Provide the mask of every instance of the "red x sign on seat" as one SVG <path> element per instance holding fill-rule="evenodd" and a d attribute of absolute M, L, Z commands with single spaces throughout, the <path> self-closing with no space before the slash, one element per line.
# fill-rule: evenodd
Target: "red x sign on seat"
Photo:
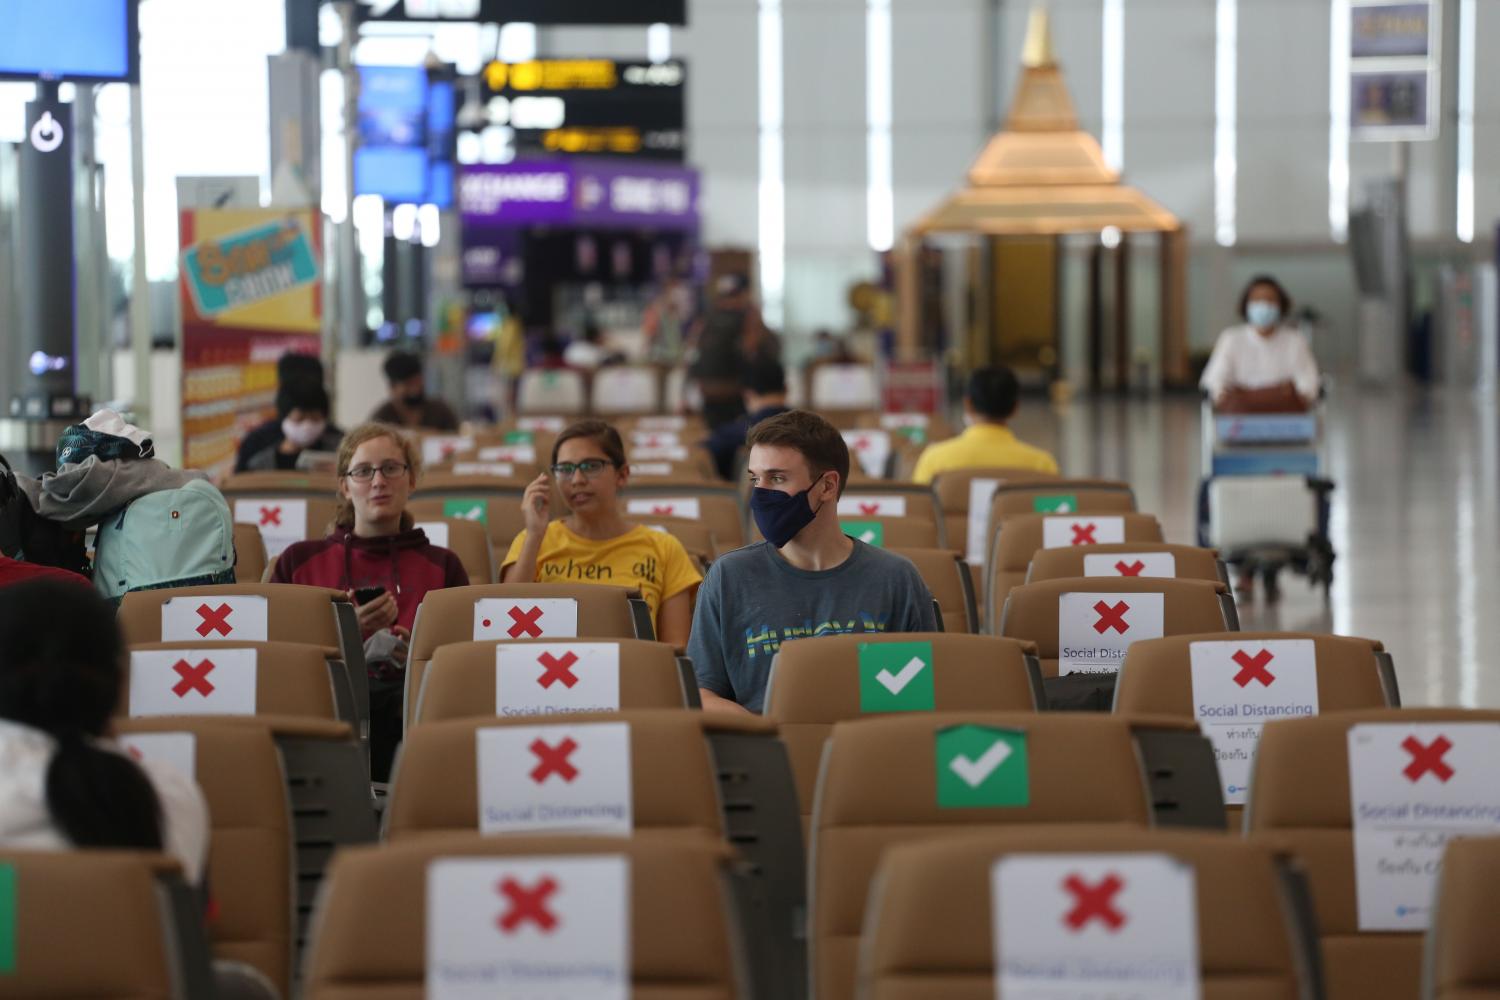
<path fill-rule="evenodd" d="M 1119 634 L 1123 634 L 1128 631 L 1129 625 L 1124 619 L 1124 614 L 1130 610 L 1128 605 L 1123 601 L 1119 601 L 1112 607 L 1103 601 L 1098 601 L 1093 608 L 1100 617 L 1093 627 L 1101 635 L 1112 628 Z"/>
<path fill-rule="evenodd" d="M 1071 545 L 1096 544 L 1095 536 L 1096 524 L 1090 523 L 1085 525 L 1075 524 L 1071 526 L 1073 534 Z"/>
<path fill-rule="evenodd" d="M 1446 737 L 1440 735 L 1426 746 L 1413 736 L 1408 736 L 1401 745 L 1413 758 L 1403 770 L 1403 774 L 1414 783 L 1430 771 L 1440 782 L 1445 783 L 1453 777 L 1456 771 L 1442 759 L 1453 746 Z"/>
<path fill-rule="evenodd" d="M 1090 922 L 1097 919 L 1111 932 L 1118 931 L 1126 922 L 1126 916 L 1113 906 L 1113 898 L 1125 885 L 1116 874 L 1109 874 L 1093 886 L 1088 885 L 1078 874 L 1071 874 L 1063 881 L 1063 888 L 1074 897 L 1074 905 L 1064 918 L 1065 924 L 1073 931 L 1080 931 Z"/>
<path fill-rule="evenodd" d="M 870 516 L 877 515 L 880 510 L 880 506 L 878 502 L 874 503 L 865 503 L 861 502 L 859 505 L 860 512 L 865 515 Z"/>
<path fill-rule="evenodd" d="M 233 609 L 228 603 L 221 603 L 217 609 L 211 609 L 207 603 L 201 605 L 196 609 L 202 620 L 196 628 L 198 634 L 206 638 L 210 633 L 216 631 L 226 637 L 230 635 L 233 627 L 229 624 L 227 620 Z"/>
<path fill-rule="evenodd" d="M 543 633 L 541 628 L 537 623 L 543 613 L 539 606 L 534 606 L 528 611 L 523 612 L 519 607 L 513 606 L 507 610 L 513 622 L 507 631 L 510 638 L 518 638 L 524 634 L 530 637 L 541 637 Z"/>
<path fill-rule="evenodd" d="M 1116 562 L 1115 567 L 1123 577 L 1139 577 L 1145 568 L 1145 563 L 1139 559 L 1127 564 L 1122 560 Z"/>
<path fill-rule="evenodd" d="M 195 666 L 190 665 L 185 659 L 180 659 L 171 667 L 181 678 L 172 688 L 173 693 L 181 699 L 191 691 L 196 691 L 206 698 L 216 689 L 207 679 L 207 675 L 215 669 L 215 664 L 205 658 Z"/>
<path fill-rule="evenodd" d="M 577 655 L 568 650 L 560 659 L 545 651 L 537 659 L 544 669 L 543 674 L 537 678 L 537 683 L 545 689 L 550 689 L 553 684 L 559 682 L 570 689 L 578 683 L 578 678 L 570 669 L 578 660 Z"/>
<path fill-rule="evenodd" d="M 565 738 L 554 748 L 538 737 L 528 746 L 539 762 L 530 772 L 530 776 L 535 783 L 542 784 L 555 772 L 565 782 L 572 782 L 579 773 L 577 768 L 570 763 L 569 758 L 577 748 L 576 742 L 571 738 Z"/>
<path fill-rule="evenodd" d="M 270 507 L 260 506 L 260 526 L 280 526 L 282 508 L 279 506 Z"/>
<path fill-rule="evenodd" d="M 1259 681 L 1262 686 L 1269 687 L 1276 677 L 1264 668 L 1275 658 L 1269 650 L 1263 649 L 1252 658 L 1243 650 L 1238 651 L 1230 658 L 1242 668 L 1233 678 L 1234 683 L 1244 688 L 1253 680 Z"/>
<path fill-rule="evenodd" d="M 670 516 L 674 513 L 675 505 L 653 505 L 652 510 L 652 514 L 660 516 Z"/>
<path fill-rule="evenodd" d="M 533 887 L 528 889 L 512 878 L 507 877 L 501 880 L 496 887 L 498 893 L 506 898 L 508 908 L 497 920 L 497 925 L 501 931 L 508 934 L 516 932 L 525 922 L 534 923 L 543 933 L 550 932 L 558 926 L 560 920 L 547 907 L 547 901 L 559 889 L 556 881 L 550 877 L 543 877 Z"/>
<path fill-rule="evenodd" d="M 857 436 L 854 442 L 854 446 L 856 450 L 868 450 L 871 446 L 871 438 L 864 436 Z"/>

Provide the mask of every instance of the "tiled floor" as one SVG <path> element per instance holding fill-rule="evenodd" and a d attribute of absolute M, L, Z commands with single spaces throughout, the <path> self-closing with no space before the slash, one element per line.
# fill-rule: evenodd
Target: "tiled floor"
<path fill-rule="evenodd" d="M 1500 437 L 1496 401 L 1460 391 L 1344 388 L 1331 393 L 1325 411 L 1325 473 L 1336 482 L 1330 531 L 1337 556 L 1334 585 L 1328 602 L 1302 578 L 1283 574 L 1283 600 L 1272 606 L 1258 597 L 1239 608 L 1244 628 L 1328 631 L 1381 639 L 1394 657 L 1406 705 L 1500 706 Z M 1025 405 L 1015 427 L 1024 438 L 1054 449 L 1067 472 L 1125 479 L 1133 483 L 1141 509 L 1159 515 L 1169 541 L 1194 542 L 1194 496 L 1201 469 L 1199 408 L 1192 399 L 1145 400 L 1104 399 L 1052 411 L 1040 404 Z"/>

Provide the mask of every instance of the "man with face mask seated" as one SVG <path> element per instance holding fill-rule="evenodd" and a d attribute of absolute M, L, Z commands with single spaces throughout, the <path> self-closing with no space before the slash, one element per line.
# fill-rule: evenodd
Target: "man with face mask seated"
<path fill-rule="evenodd" d="M 276 395 L 277 419 L 253 430 L 242 442 L 235 471 L 291 470 L 298 467 L 298 459 L 304 451 L 333 453 L 337 451 L 342 436 L 329 422 L 330 404 L 328 394 L 320 382 L 300 373 L 282 380 Z"/>
<path fill-rule="evenodd" d="M 450 432 L 458 430 L 458 420 L 450 406 L 444 400 L 429 397 L 426 392 L 421 358 L 417 354 L 395 349 L 384 360 L 383 368 L 389 389 L 389 398 L 371 414 L 370 421 L 401 427 Z"/>
<path fill-rule="evenodd" d="M 938 630 L 932 598 L 916 568 L 905 558 L 844 535 L 837 516 L 837 502 L 849 474 L 850 456 L 841 433 L 823 418 L 804 411 L 791 411 L 757 423 L 748 436 L 751 511 L 765 541 L 730 552 L 713 563 L 699 593 L 687 652 L 695 666 L 705 711 L 761 712 L 771 663 L 782 643 L 796 639 L 847 633 L 925 632 Z"/>

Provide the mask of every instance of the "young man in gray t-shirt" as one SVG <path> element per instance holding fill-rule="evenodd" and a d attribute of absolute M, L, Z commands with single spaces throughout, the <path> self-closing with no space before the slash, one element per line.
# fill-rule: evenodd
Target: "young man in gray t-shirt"
<path fill-rule="evenodd" d="M 850 455 L 840 432 L 817 414 L 793 410 L 757 424 L 748 437 L 752 513 L 765 541 L 730 552 L 713 563 L 699 592 L 688 650 L 696 671 L 705 710 L 761 712 L 772 659 L 783 642 L 805 637 L 862 632 L 928 632 L 938 630 L 931 594 L 910 561 L 842 534 L 836 504 L 848 479 Z"/>

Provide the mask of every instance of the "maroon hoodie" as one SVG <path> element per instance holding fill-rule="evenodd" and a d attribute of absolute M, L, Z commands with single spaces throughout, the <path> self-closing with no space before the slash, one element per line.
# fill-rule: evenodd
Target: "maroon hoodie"
<path fill-rule="evenodd" d="M 311 585 L 345 591 L 378 586 L 396 595 L 398 610 L 397 625 L 410 629 L 425 594 L 432 590 L 468 585 L 469 579 L 456 553 L 429 543 L 422 529 L 412 528 L 391 536 L 371 538 L 355 537 L 349 529 L 337 527 L 327 538 L 294 543 L 279 556 L 270 582 Z"/>

